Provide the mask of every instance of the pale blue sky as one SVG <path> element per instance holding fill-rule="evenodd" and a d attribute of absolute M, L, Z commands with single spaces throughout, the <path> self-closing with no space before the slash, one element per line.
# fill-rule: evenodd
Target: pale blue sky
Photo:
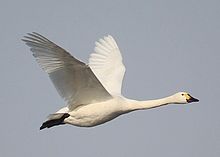
<path fill-rule="evenodd" d="M 188 156 L 211 157 L 218 157 L 220 153 L 220 105 L 218 101 L 220 90 L 220 75 L 219 71 L 220 63 L 220 2 L 216 0 L 184 0 L 180 1 L 170 0 L 127 1 L 123 0 L 103 1 L 99 0 L 87 1 L 31 1 L 27 0 L 13 1 L 0 1 L 0 39 L 1 43 L 0 64 L 1 75 L 0 80 L 1 92 L 0 96 L 1 112 L 0 117 L 1 121 L 0 130 L 0 156 L 8 157 L 15 156 L 19 157 L 30 156 L 34 157 L 47 156 L 114 157 L 150 156 L 155 157 L 184 157 Z M 28 48 L 20 39 L 27 33 L 34 31 L 40 33 L 64 48 L 77 58 L 87 62 L 89 54 L 93 51 L 94 42 L 105 35 L 110 34 L 116 39 L 122 53 L 127 70 L 124 81 L 123 94 L 130 98 L 141 100 L 158 98 L 172 94 L 178 91 L 187 91 L 200 100 L 200 102 L 187 105 L 172 105 L 150 110 L 133 112 L 119 117 L 111 122 L 92 128 L 81 128 L 67 125 L 39 131 L 39 127 L 48 115 L 64 105 L 64 101 L 60 98 L 45 72 L 41 70 Z"/>

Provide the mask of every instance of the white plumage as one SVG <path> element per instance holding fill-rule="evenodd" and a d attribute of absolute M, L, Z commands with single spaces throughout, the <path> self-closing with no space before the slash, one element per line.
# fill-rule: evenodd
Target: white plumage
<path fill-rule="evenodd" d="M 94 50 L 95 52 L 90 55 L 89 62 L 89 66 L 97 77 L 108 92 L 112 95 L 120 95 L 121 91 L 122 83 L 125 71 L 125 67 L 123 63 L 122 62 L 122 57 L 119 49 L 116 42 L 111 35 L 106 36 L 108 37 L 104 37 L 104 39 L 100 39 L 98 43 L 97 41 L 95 44 L 96 45 Z"/>
<path fill-rule="evenodd" d="M 65 50 L 38 33 L 28 33 L 23 40 L 31 49 L 35 58 L 44 71 L 48 73 L 50 78 L 60 95 L 67 103 L 67 107 L 62 108 L 55 113 L 50 115 L 47 121 L 43 123 L 40 129 L 49 128 L 56 125 L 66 124 L 70 124 L 78 126 L 89 127 L 101 124 L 113 119 L 118 116 L 135 110 L 147 109 L 169 104 L 173 103 L 182 104 L 199 101 L 185 92 L 179 92 L 173 95 L 161 99 L 145 101 L 139 101 L 128 99 L 121 95 L 122 83 L 125 71 L 125 67 L 123 63 L 121 54 L 116 42 L 113 37 L 109 35 L 95 43 L 95 47 L 94 52 L 90 56 L 88 65 L 78 60 L 72 56 Z"/>

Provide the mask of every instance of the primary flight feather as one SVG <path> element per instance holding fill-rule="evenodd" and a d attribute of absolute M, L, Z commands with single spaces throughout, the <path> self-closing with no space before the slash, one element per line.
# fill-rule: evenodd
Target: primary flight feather
<path fill-rule="evenodd" d="M 50 115 L 47 121 L 43 123 L 40 129 L 49 128 L 57 125 L 66 124 L 71 124 L 76 126 L 89 127 L 101 124 L 113 119 L 122 114 L 136 110 L 153 108 L 172 103 L 182 104 L 199 101 L 185 92 L 179 92 L 173 95 L 161 99 L 144 101 L 138 101 L 126 98 L 121 95 L 121 91 L 122 83 L 125 71 L 125 67 L 122 61 L 122 56 L 116 42 L 113 37 L 109 35 L 96 42 L 94 52 L 90 56 L 88 65 L 78 60 L 65 50 L 43 36 L 35 32 L 29 34 L 22 39 L 29 47 L 37 61 L 44 71 L 48 73 L 50 78 L 51 79 L 59 94 L 67 103 L 67 107 L 62 108 L 55 113 Z"/>

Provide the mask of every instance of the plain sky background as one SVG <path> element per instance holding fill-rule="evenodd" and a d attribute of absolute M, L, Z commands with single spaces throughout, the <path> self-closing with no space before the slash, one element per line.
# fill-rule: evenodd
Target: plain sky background
<path fill-rule="evenodd" d="M 148 0 L 122 1 L 110 0 L 51 1 L 39 0 L 35 1 L 23 0 L 18 1 L 0 0 L 0 7 L 0 68 L 1 72 L 0 83 L 0 98 L 1 112 L 0 117 L 1 121 L 0 130 L 0 157 L 51 156 L 55 157 L 62 156 L 93 157 L 132 157 L 136 156 L 151 157 L 220 157 L 220 106 L 219 102 L 220 92 L 220 0 Z M 172 94 L 179 91 L 187 91 L 200 100 L 200 102 L 186 105 L 171 105 L 144 111 L 138 111 L 121 116 L 105 124 L 91 128 L 83 128 L 67 125 L 39 131 L 39 127 L 49 114 L 64 106 L 65 102 L 60 98 L 45 72 L 37 64 L 29 49 L 20 39 L 27 33 L 34 31 L 40 33 L 67 50 L 78 59 L 87 62 L 89 54 L 93 51 L 95 41 L 107 34 L 111 34 L 116 40 L 122 53 L 127 70 L 124 81 L 123 94 L 127 97 L 141 100 L 158 98 Z"/>

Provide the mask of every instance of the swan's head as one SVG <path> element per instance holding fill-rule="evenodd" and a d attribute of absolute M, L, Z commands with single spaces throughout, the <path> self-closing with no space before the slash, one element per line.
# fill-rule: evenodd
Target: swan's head
<path fill-rule="evenodd" d="M 199 100 L 193 97 L 189 94 L 185 92 L 179 92 L 173 95 L 175 100 L 176 100 L 176 103 L 183 104 L 185 104 L 193 102 L 198 102 Z"/>

